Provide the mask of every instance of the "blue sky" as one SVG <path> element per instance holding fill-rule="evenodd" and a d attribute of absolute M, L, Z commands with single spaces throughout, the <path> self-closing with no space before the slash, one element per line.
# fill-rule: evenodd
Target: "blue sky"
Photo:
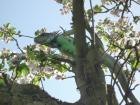
<path fill-rule="evenodd" d="M 3 23 L 9 22 L 14 25 L 17 29 L 21 30 L 22 34 L 30 35 L 33 36 L 35 31 L 44 27 L 48 29 L 48 31 L 55 31 L 60 30 L 60 26 L 64 26 L 65 28 L 69 28 L 70 26 L 69 27 L 70 20 L 71 22 L 70 16 L 63 16 L 61 15 L 59 9 L 63 6 L 59 5 L 52 0 L 15 0 L 0 0 L 0 11 L 1 15 L 0 20 L 0 25 L 5 24 Z M 24 42 L 28 43 L 32 43 L 33 41 L 24 40 Z M 23 45 L 26 43 L 20 43 Z"/>
<path fill-rule="evenodd" d="M 61 7 L 62 9 L 62 5 L 58 4 L 52 0 L 0 0 L 0 16 L 1 14 L 0 21 L 0 26 L 5 23 L 9 22 L 13 25 L 19 30 L 21 30 L 21 34 L 29 35 L 30 36 L 34 36 L 34 32 L 37 30 L 46 27 L 49 32 L 51 31 L 55 31 L 60 30 L 60 26 L 61 26 L 65 29 L 69 29 L 70 27 L 69 23 L 71 22 L 71 18 L 70 15 L 64 16 L 62 16 L 59 10 Z M 65 101 L 73 102 L 79 99 L 80 96 L 78 90 L 76 89 L 76 85 L 74 79 L 70 79 L 64 80 L 65 81 L 51 79 L 44 82 L 45 83 L 44 86 L 45 88 L 51 95 L 56 97 Z M 3 47 L 9 48 L 15 51 L 17 51 L 17 47 L 16 47 L 14 42 L 8 43 L 10 44 L 4 44 L 1 40 L 0 42 L 0 49 L 5 48 Z M 19 41 L 21 47 L 28 45 L 26 44 L 30 44 L 34 43 L 33 40 L 34 39 L 24 38 L 20 38 Z"/>
<path fill-rule="evenodd" d="M 48 29 L 49 33 L 51 31 L 55 31 L 60 30 L 60 26 L 61 26 L 65 29 L 69 29 L 71 27 L 69 23 L 71 23 L 71 14 L 64 16 L 60 13 L 59 9 L 62 8 L 62 5 L 58 4 L 52 0 L 0 0 L 0 26 L 5 23 L 9 22 L 17 28 L 17 30 L 20 30 L 22 35 L 23 34 L 33 36 L 35 31 L 44 27 Z M 71 102 L 73 102 L 79 99 L 79 93 L 77 89 L 76 90 L 76 85 L 74 79 L 68 79 L 63 81 L 57 80 L 51 80 L 45 81 L 45 85 L 44 86 L 46 89 L 51 95 L 63 100 Z M 20 46 L 22 47 L 28 45 L 26 44 L 30 44 L 34 43 L 33 40 L 34 39 L 23 38 L 19 38 Z M 7 47 L 15 51 L 17 51 L 17 49 L 15 45 L 13 42 L 6 45 L 1 41 L 0 42 L 0 49 Z M 138 9 L 134 12 L 139 15 L 140 15 Z M 139 99 L 140 99 L 140 95 L 138 94 L 136 94 Z M 138 88 L 137 91 L 134 93 L 138 93 Z M 138 74 L 137 78 L 139 76 Z"/>

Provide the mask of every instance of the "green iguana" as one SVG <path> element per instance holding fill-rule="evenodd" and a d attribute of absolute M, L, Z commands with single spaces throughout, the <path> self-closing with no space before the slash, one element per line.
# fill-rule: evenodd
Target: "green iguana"
<path fill-rule="evenodd" d="M 74 38 L 73 38 L 69 36 L 70 35 L 74 34 L 73 30 L 68 30 L 70 31 L 66 31 L 65 33 L 60 34 L 58 34 L 58 32 L 47 33 L 43 33 L 36 37 L 35 37 L 34 41 L 39 44 L 48 46 L 52 48 L 56 48 L 60 50 L 60 52 L 62 52 L 64 54 L 73 58 L 76 54 L 76 47 L 74 42 Z M 96 34 L 96 39 L 98 43 L 96 44 L 98 44 L 98 48 L 101 48 L 103 51 L 103 48 L 104 50 L 103 45 L 101 41 L 97 36 Z M 87 43 L 88 48 L 91 46 Z M 66 32 L 67 35 L 64 35 Z M 91 31 L 90 29 L 89 31 Z"/>
<path fill-rule="evenodd" d="M 52 48 L 57 48 L 63 53 L 71 57 L 74 57 L 76 54 L 76 49 L 74 45 L 74 40 L 73 38 L 68 36 L 60 35 L 58 33 L 54 32 L 55 33 L 43 33 L 40 35 L 36 37 L 35 37 L 34 41 L 37 43 L 44 45 L 46 45 Z"/>

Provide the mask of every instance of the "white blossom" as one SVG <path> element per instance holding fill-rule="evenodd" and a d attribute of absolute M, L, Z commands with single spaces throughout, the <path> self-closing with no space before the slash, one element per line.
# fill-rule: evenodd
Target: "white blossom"
<path fill-rule="evenodd" d="M 120 15 L 120 11 L 122 10 L 118 9 L 113 9 L 110 13 L 115 16 L 119 17 Z"/>
<path fill-rule="evenodd" d="M 124 3 L 125 2 L 127 1 L 125 0 L 119 0 Z"/>
<path fill-rule="evenodd" d="M 54 74 L 54 71 L 52 67 L 45 67 L 41 69 L 45 72 L 43 73 L 50 74 Z"/>
<path fill-rule="evenodd" d="M 17 83 L 22 84 L 27 84 L 31 83 L 35 76 L 36 75 L 34 75 L 31 73 L 30 72 L 27 76 L 21 77 L 17 79 Z"/>
<path fill-rule="evenodd" d="M 4 47 L 0 54 L 0 56 L 4 57 L 5 58 L 9 56 L 10 50 L 5 48 Z"/>

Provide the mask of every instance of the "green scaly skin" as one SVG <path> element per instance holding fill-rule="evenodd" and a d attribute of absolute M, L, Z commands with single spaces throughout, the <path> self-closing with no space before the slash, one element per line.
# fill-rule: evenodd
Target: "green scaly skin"
<path fill-rule="evenodd" d="M 72 57 L 74 57 L 76 54 L 76 49 L 74 43 L 74 39 L 68 36 L 61 35 L 57 35 L 54 33 L 42 33 L 42 34 L 36 37 L 35 37 L 34 41 L 39 44 L 48 46 L 52 48 L 58 48 L 60 51 L 61 52 L 66 55 Z"/>

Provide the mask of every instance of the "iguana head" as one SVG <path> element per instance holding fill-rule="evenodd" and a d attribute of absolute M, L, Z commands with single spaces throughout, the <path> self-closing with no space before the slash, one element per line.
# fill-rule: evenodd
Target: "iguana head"
<path fill-rule="evenodd" d="M 34 41 L 39 44 L 46 45 L 47 45 L 54 48 L 57 47 L 57 43 L 56 43 L 58 32 L 57 33 L 55 32 L 51 33 L 43 33 L 38 36 L 34 38 Z"/>

